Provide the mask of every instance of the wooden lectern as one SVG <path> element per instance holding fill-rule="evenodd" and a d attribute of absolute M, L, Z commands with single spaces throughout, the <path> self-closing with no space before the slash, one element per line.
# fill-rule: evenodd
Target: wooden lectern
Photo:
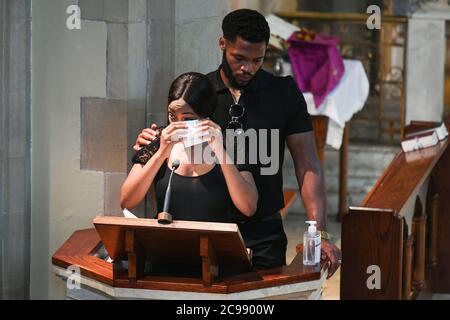
<path fill-rule="evenodd" d="M 113 259 L 113 276 L 115 281 L 132 284 L 144 278 L 146 261 L 150 263 L 151 267 L 148 273 L 154 276 L 174 276 L 170 271 L 176 269 L 177 276 L 199 276 L 202 280 L 204 286 L 210 286 L 218 275 L 221 268 L 231 267 L 240 271 L 249 271 L 251 267 L 251 261 L 239 230 L 236 224 L 186 221 L 175 221 L 168 225 L 160 224 L 154 219 L 141 219 L 99 216 L 95 218 L 93 222 L 109 256 Z M 124 268 L 124 261 L 128 261 L 128 266 Z"/>
<path fill-rule="evenodd" d="M 75 266 L 80 272 L 81 288 L 67 289 L 67 298 L 73 299 L 220 299 L 320 299 L 322 295 L 322 286 L 328 273 L 326 261 L 316 266 L 303 266 L 301 251 L 289 265 L 266 270 L 251 270 L 251 260 L 236 224 L 176 221 L 168 225 L 162 225 L 152 219 L 135 219 L 107 216 L 94 218 L 95 229 L 78 230 L 53 254 L 52 261 L 55 274 L 68 282 L 71 268 Z"/>

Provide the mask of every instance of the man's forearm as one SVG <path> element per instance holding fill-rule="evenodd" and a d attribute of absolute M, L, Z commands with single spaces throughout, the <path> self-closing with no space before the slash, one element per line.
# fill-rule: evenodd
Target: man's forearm
<path fill-rule="evenodd" d="M 311 131 L 304 133 L 294 134 L 287 137 L 287 144 L 294 161 L 296 175 L 301 195 L 307 214 L 308 219 L 317 221 L 317 226 L 319 230 L 326 231 L 326 197 L 324 185 L 324 180 L 321 165 L 317 154 L 314 133 Z"/>
<path fill-rule="evenodd" d="M 326 229 L 326 198 L 323 175 L 320 166 L 319 167 L 303 172 L 300 170 L 296 170 L 296 174 L 302 199 L 307 213 L 307 219 L 317 221 L 317 229 L 325 231 Z"/>

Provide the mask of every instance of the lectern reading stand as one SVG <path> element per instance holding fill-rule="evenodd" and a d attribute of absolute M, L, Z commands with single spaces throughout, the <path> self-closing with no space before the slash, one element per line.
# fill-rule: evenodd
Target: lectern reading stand
<path fill-rule="evenodd" d="M 156 219 L 135 219 L 131 218 L 98 216 L 93 222 L 102 241 L 109 255 L 113 260 L 113 279 L 128 280 L 130 284 L 135 283 L 145 276 L 144 270 L 146 261 L 151 263 L 152 267 L 150 273 L 166 272 L 165 276 L 177 277 L 185 271 L 192 270 L 201 277 L 204 286 L 211 286 L 219 274 L 219 268 L 231 267 L 237 270 L 250 270 L 251 262 L 241 235 L 236 224 L 230 223 L 197 222 L 189 221 L 175 221 L 171 224 L 165 225 L 159 224 Z M 124 268 L 124 261 L 128 261 L 128 267 Z"/>

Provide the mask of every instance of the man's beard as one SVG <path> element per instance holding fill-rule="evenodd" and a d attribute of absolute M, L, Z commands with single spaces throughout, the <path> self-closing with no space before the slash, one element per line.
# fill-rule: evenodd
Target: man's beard
<path fill-rule="evenodd" d="M 251 80 L 246 84 L 244 85 L 238 83 L 236 78 L 233 74 L 232 70 L 226 58 L 226 55 L 225 50 L 223 53 L 222 66 L 223 71 L 225 75 L 229 81 L 230 84 L 233 89 L 244 90 L 247 86 L 248 84 Z"/>

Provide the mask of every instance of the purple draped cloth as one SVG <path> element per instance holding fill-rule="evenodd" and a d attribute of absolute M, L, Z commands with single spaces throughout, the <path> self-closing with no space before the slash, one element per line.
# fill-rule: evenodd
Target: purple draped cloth
<path fill-rule="evenodd" d="M 299 40 L 294 33 L 288 40 L 290 44 L 288 51 L 293 73 L 299 88 L 302 92 L 309 92 L 313 94 L 316 108 L 318 108 L 328 94 L 339 82 L 342 77 L 345 70 L 343 60 L 337 47 L 339 40 L 339 37 L 319 35 L 318 33 L 312 41 Z"/>

